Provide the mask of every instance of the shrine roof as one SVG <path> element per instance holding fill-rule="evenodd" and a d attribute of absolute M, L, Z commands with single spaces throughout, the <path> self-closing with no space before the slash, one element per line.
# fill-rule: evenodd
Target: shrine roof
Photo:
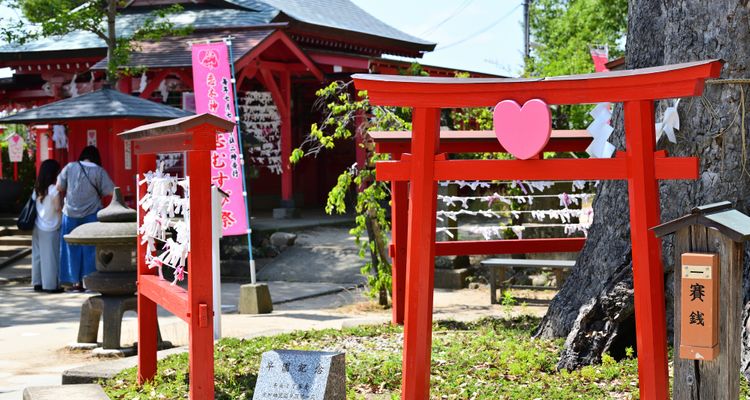
<path fill-rule="evenodd" d="M 336 31 L 345 31 L 360 34 L 373 40 L 387 40 L 416 51 L 430 51 L 434 49 L 435 44 L 404 33 L 379 20 L 355 5 L 349 0 L 231 0 L 232 5 L 223 7 L 209 4 L 185 5 L 183 10 L 168 19 L 178 27 L 191 26 L 195 31 L 220 30 L 231 28 L 250 28 L 277 22 L 283 22 L 298 25 L 304 30 L 332 29 Z M 32 53 L 63 52 L 102 49 L 106 47 L 102 39 L 92 33 L 77 31 L 63 36 L 44 38 L 21 45 L 0 45 L 0 60 L 18 59 L 18 53 Z M 151 9 L 140 7 L 123 9 L 117 20 L 117 33 L 125 35 L 130 34 L 150 16 Z M 347 38 L 348 36 L 337 33 L 337 37 Z"/>
<path fill-rule="evenodd" d="M 151 120 L 163 120 L 187 116 L 191 114 L 177 108 L 125 94 L 116 90 L 107 88 L 61 100 L 14 114 L 0 119 L 0 123 L 25 123 L 52 122 L 68 120 L 98 119 L 107 118 L 137 118 Z"/>
<path fill-rule="evenodd" d="M 189 43 L 212 41 L 218 41 L 231 35 L 232 41 L 233 62 L 235 62 L 274 32 L 273 28 L 256 30 L 205 32 L 194 33 L 188 36 L 164 38 L 160 41 L 139 43 L 140 49 L 132 53 L 128 64 L 122 67 L 135 66 L 141 66 L 151 68 L 187 67 L 192 66 L 192 55 Z M 105 57 L 90 68 L 93 70 L 106 70 L 108 59 Z"/>
<path fill-rule="evenodd" d="M 719 230 L 723 234 L 735 241 L 740 242 L 750 240 L 750 217 L 733 208 L 731 203 L 727 201 L 692 208 L 690 214 L 665 223 L 652 228 L 658 238 L 659 237 L 671 234 L 682 228 L 692 225 L 700 225 Z"/>
<path fill-rule="evenodd" d="M 162 121 L 140 126 L 136 128 L 117 134 L 125 140 L 133 140 L 145 138 L 185 132 L 202 125 L 210 125 L 221 131 L 231 131 L 234 127 L 234 123 L 212 114 L 208 113 L 193 115 Z"/>

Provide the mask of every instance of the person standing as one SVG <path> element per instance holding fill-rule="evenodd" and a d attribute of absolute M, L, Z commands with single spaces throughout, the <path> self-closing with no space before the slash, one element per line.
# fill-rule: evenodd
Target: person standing
<path fill-rule="evenodd" d="M 94 146 L 87 146 L 82 151 L 77 161 L 68 163 L 59 174 L 57 181 L 57 189 L 64 194 L 64 204 L 62 212 L 61 237 L 67 234 L 80 225 L 97 221 L 96 214 L 102 207 L 101 197 L 112 195 L 114 185 L 108 174 L 101 166 L 101 159 L 98 149 Z M 61 238 L 60 255 L 60 281 L 71 286 L 70 291 L 83 291 L 83 277 L 95 271 L 95 246 L 69 245 Z"/>
<path fill-rule="evenodd" d="M 38 175 L 32 196 L 35 201 L 37 216 L 32 234 L 32 284 L 35 291 L 41 291 L 49 293 L 58 293 L 62 291 L 59 286 L 60 236 L 61 214 L 61 200 L 55 183 L 60 171 L 60 165 L 56 160 L 48 159 L 41 163 Z"/>

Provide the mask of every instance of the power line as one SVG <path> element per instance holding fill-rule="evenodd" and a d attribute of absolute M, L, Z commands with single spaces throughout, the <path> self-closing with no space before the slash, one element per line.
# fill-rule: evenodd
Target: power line
<path fill-rule="evenodd" d="M 522 4 L 518 4 L 518 5 L 505 14 L 497 20 L 493 22 L 489 25 L 479 30 L 464 38 L 446 45 L 437 47 L 434 51 L 443 50 L 452 47 L 465 42 L 469 40 L 473 39 L 477 36 L 482 34 L 491 29 L 497 25 L 505 19 L 513 14 L 513 12 L 520 8 Z"/>
<path fill-rule="evenodd" d="M 444 19 L 435 25 L 419 34 L 419 36 L 422 36 L 432 32 L 459 14 L 471 4 L 475 0 L 466 0 L 461 4 L 452 12 Z"/>

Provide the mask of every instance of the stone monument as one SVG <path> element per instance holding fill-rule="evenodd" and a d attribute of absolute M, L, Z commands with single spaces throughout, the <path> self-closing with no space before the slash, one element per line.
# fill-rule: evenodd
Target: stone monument
<path fill-rule="evenodd" d="M 263 353 L 258 377 L 254 393 L 253 400 L 277 399 L 318 400 L 346 400 L 346 377 L 345 354 L 336 352 L 301 351 L 293 350 L 274 350 Z"/>

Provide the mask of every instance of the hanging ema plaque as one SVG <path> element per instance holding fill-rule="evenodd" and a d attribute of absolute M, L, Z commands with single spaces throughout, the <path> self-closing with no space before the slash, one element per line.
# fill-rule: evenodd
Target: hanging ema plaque
<path fill-rule="evenodd" d="M 280 399 L 303 400 L 344 400 L 346 396 L 346 384 L 345 353 L 286 350 L 274 350 L 263 353 L 256 385 L 252 400 Z"/>

